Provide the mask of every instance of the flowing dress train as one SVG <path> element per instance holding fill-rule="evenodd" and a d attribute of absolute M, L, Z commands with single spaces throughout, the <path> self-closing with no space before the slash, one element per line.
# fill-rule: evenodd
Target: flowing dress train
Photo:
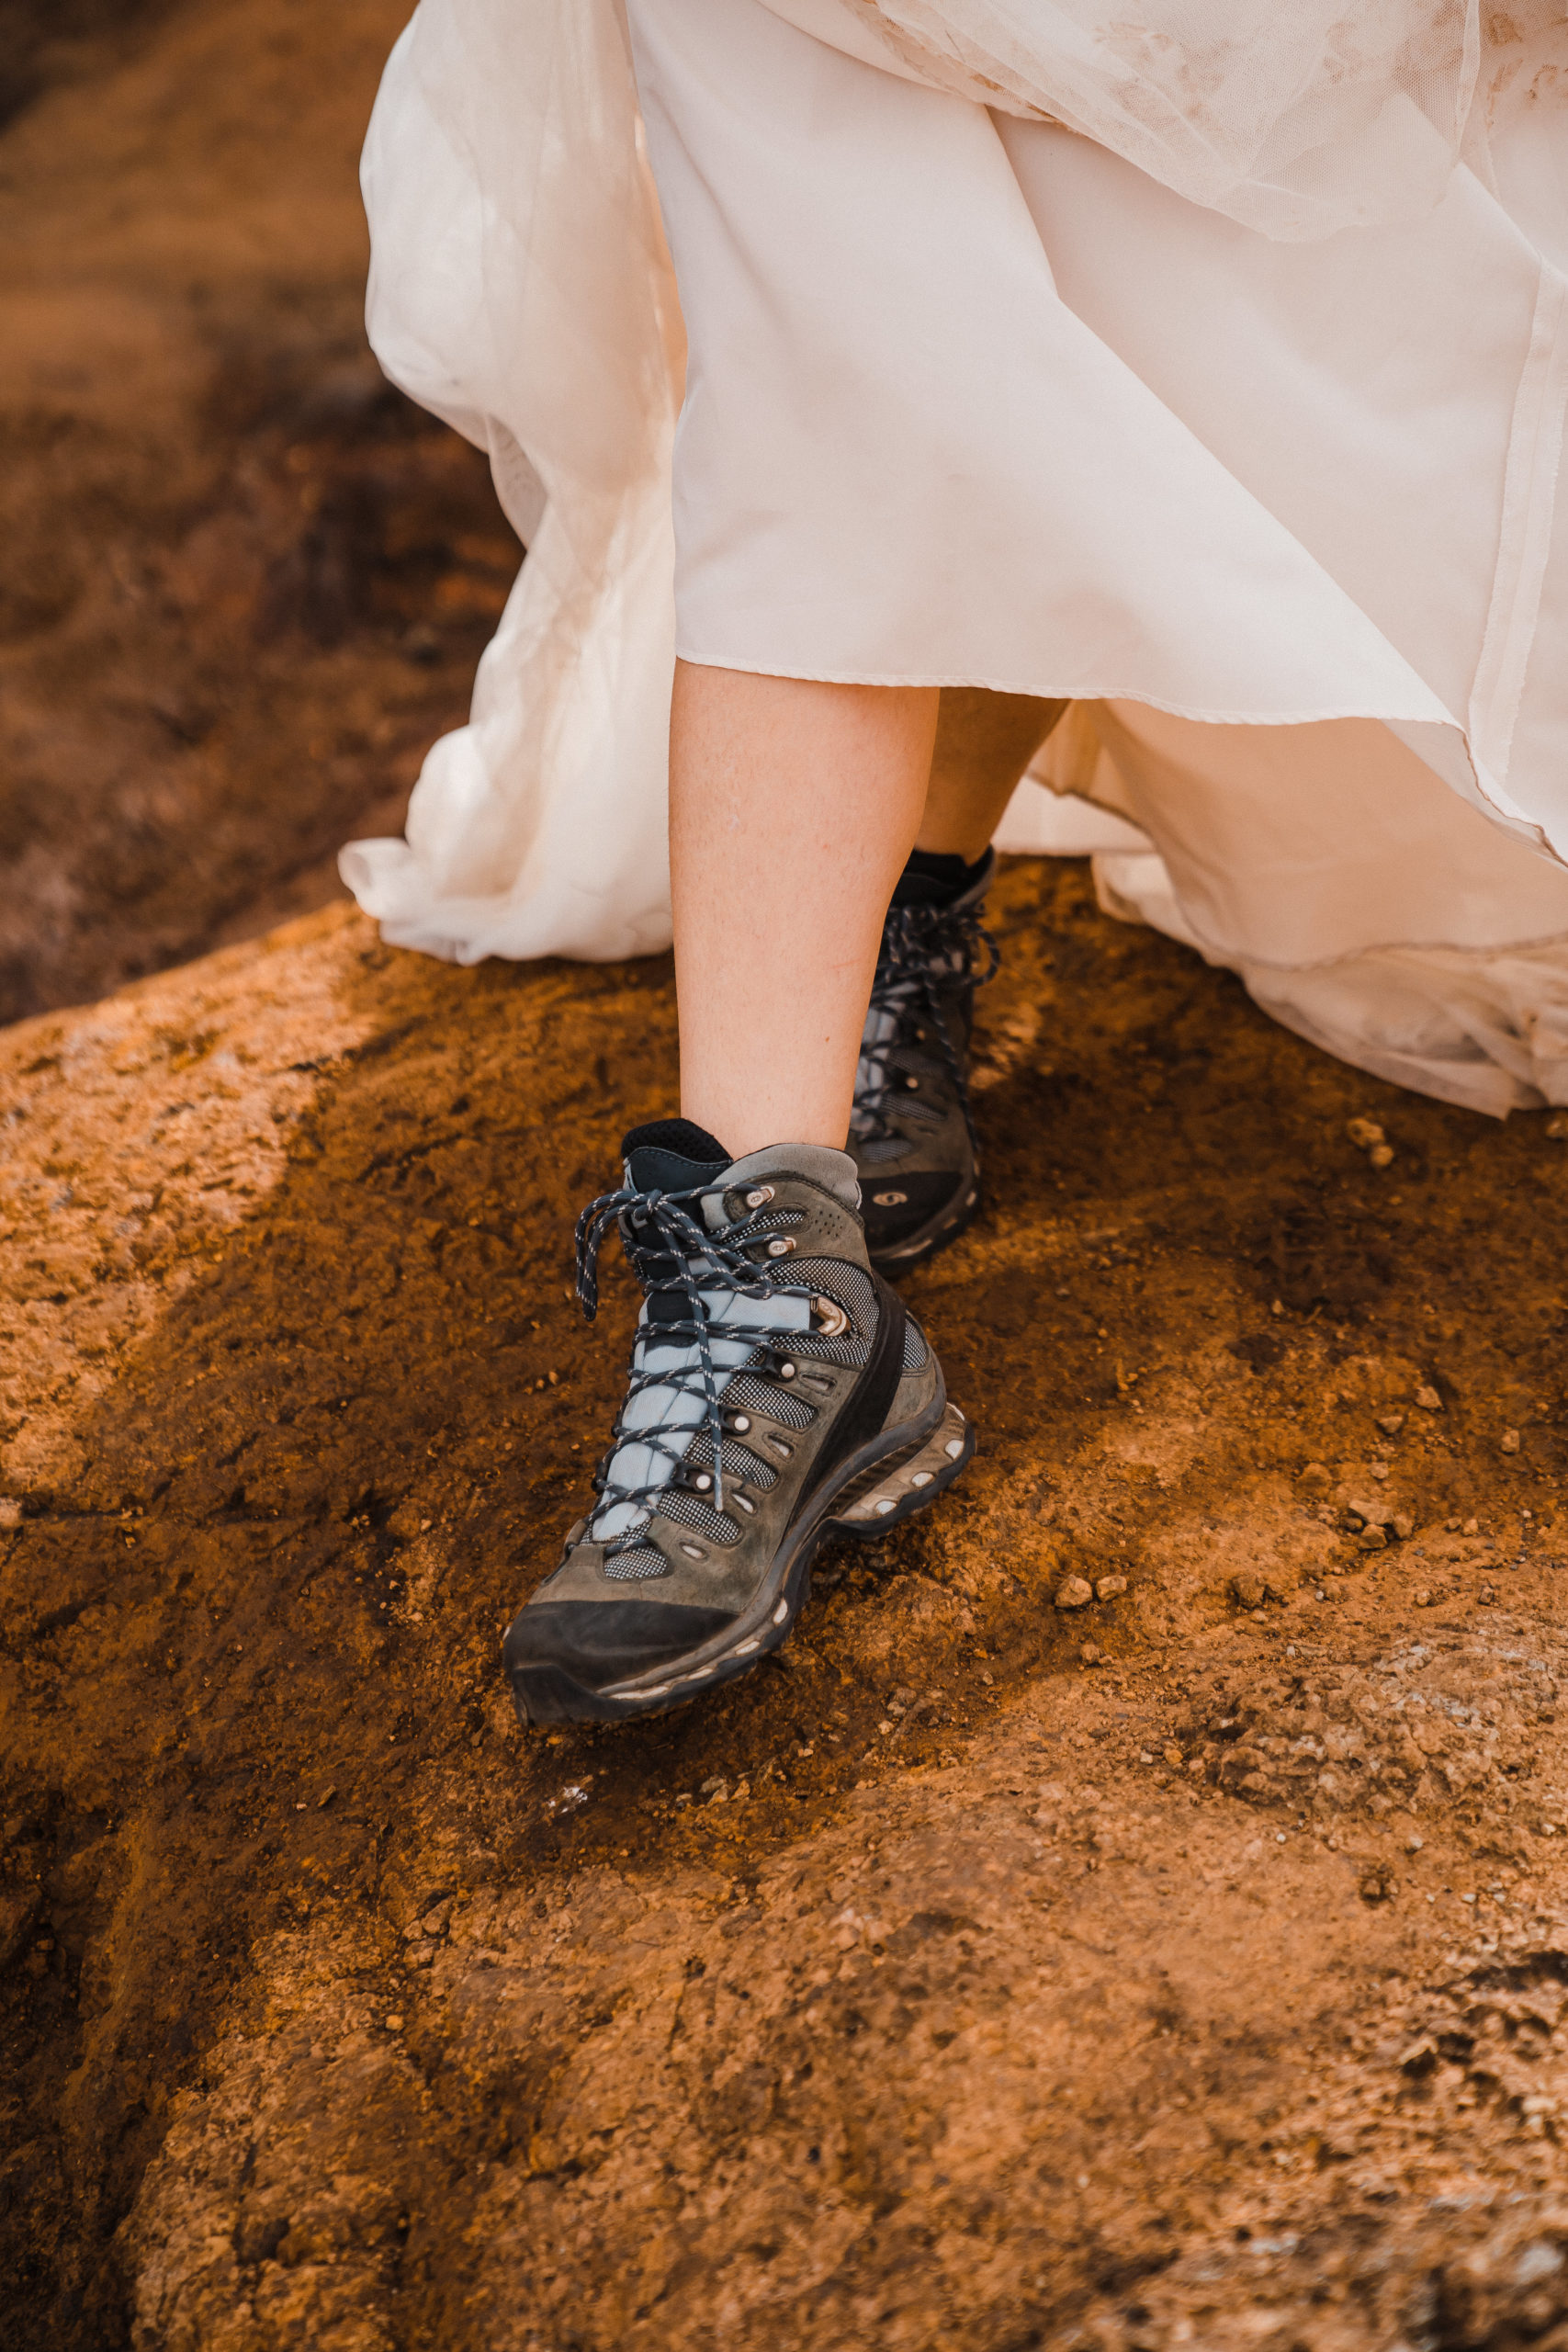
<path fill-rule="evenodd" d="M 478 679 L 472 719 L 426 761 L 403 842 L 350 844 L 344 876 L 391 939 L 447 956 L 630 955 L 667 943 L 663 744 L 671 657 L 799 676 L 1001 686 L 1074 701 L 998 839 L 1024 851 L 1095 844 L 1102 900 L 1233 967 L 1265 1009 L 1361 1067 L 1489 1112 L 1568 1096 L 1568 523 L 1556 496 L 1568 387 L 1568 112 L 1557 96 L 1565 37 L 1544 9 L 1499 48 L 1465 0 L 1383 0 L 1359 12 L 1356 58 L 1333 51 L 1345 18 L 1234 0 L 1145 0 L 1138 45 L 1083 0 L 424 0 L 390 61 L 366 152 L 373 342 L 389 375 L 485 447 L 530 554 Z"/>

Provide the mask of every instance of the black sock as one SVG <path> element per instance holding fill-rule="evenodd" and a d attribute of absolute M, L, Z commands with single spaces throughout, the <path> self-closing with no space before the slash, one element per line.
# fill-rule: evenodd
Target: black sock
<path fill-rule="evenodd" d="M 916 849 L 911 852 L 893 892 L 891 903 L 894 907 L 945 906 L 959 899 L 978 878 L 989 852 L 983 852 L 980 858 L 969 865 L 959 854 L 931 853 Z"/>

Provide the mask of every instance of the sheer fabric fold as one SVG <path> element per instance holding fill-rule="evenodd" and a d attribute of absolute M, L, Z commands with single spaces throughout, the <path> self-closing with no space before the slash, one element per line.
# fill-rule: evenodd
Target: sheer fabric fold
<path fill-rule="evenodd" d="M 1556 0 L 1511 0 L 1507 9 L 1463 0 L 1158 0 L 1110 8 L 1103 0 L 828 0 L 933 85 L 1008 113 L 1056 120 L 1108 147 L 1179 194 L 1281 240 L 1314 239 L 1349 226 L 1417 218 L 1437 204 L 1461 153 L 1483 170 L 1491 126 L 1538 102 L 1552 103 L 1568 57 L 1568 28 Z M 822 0 L 807 0 L 811 29 L 825 28 Z M 768 0 L 783 15 L 802 21 L 796 0 Z"/>
<path fill-rule="evenodd" d="M 344 878 L 394 942 L 470 962 L 488 955 L 605 957 L 655 951 L 669 943 L 665 745 L 673 642 L 670 455 L 682 367 L 679 307 L 639 141 L 623 12 L 610 0 L 437 0 L 418 9 L 389 58 L 363 157 L 362 184 L 374 242 L 367 319 L 373 348 L 393 381 L 489 453 L 499 493 L 529 553 L 477 678 L 471 721 L 432 751 L 410 809 L 406 841 L 351 843 L 342 858 Z"/>

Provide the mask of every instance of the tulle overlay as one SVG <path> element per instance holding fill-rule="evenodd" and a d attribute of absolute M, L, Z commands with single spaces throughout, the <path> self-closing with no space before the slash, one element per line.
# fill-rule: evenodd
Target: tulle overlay
<path fill-rule="evenodd" d="M 402 842 L 350 844 L 344 876 L 392 940 L 446 956 L 623 956 L 668 943 L 664 748 L 671 656 L 796 675 L 990 684 L 1075 698 L 1043 769 L 1020 793 L 998 840 L 1015 848 L 1095 847 L 1102 900 L 1235 967 L 1267 1011 L 1364 1068 L 1486 1111 L 1568 1097 L 1568 871 L 1549 855 L 1568 851 L 1568 503 L 1556 498 L 1568 384 L 1568 38 L 1555 8 L 1321 0 L 1143 0 L 1124 17 L 1077 0 L 424 0 L 389 62 L 366 153 L 373 342 L 390 376 L 483 447 L 530 553 L 477 684 L 472 722 L 431 752 Z"/>
<path fill-rule="evenodd" d="M 1461 154 L 1487 178 L 1490 137 L 1544 99 L 1551 103 L 1568 57 L 1568 26 L 1558 0 L 1511 0 L 1506 9 L 1477 0 L 1142 0 L 1111 11 L 1100 0 L 779 0 L 778 13 L 833 39 L 833 15 L 848 14 L 900 62 L 934 85 L 1008 113 L 1057 121 L 1105 145 L 1175 191 L 1281 240 L 1313 239 L 1345 227 L 1418 219 L 1434 207 Z"/>

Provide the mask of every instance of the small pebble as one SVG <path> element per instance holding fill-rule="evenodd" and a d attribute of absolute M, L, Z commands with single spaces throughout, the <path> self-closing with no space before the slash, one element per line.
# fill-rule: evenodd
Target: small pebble
<path fill-rule="evenodd" d="M 1321 1462 L 1314 1461 L 1306 1464 L 1299 1475 L 1299 1482 L 1305 1487 L 1323 1487 L 1333 1485 L 1333 1475 L 1326 1465 Z"/>
<path fill-rule="evenodd" d="M 22 1506 L 20 1500 L 15 1498 L 0 1498 L 0 1527 L 14 1528 L 22 1524 Z"/>
<path fill-rule="evenodd" d="M 1517 1430 L 1510 1429 L 1504 1430 L 1500 1442 L 1502 1451 L 1506 1453 L 1517 1453 L 1520 1448 L 1520 1435 Z"/>
<path fill-rule="evenodd" d="M 1497 1597 L 1495 1590 L 1492 1587 L 1483 1587 L 1478 1597 L 1480 1605 L 1494 1605 Z"/>
<path fill-rule="evenodd" d="M 1442 1411 L 1442 1400 L 1438 1391 L 1428 1385 L 1423 1384 L 1416 1388 L 1414 1401 L 1417 1408 L 1427 1412 Z"/>
<path fill-rule="evenodd" d="M 1415 1521 L 1409 1514 L 1396 1514 L 1392 1522 L 1393 1532 L 1400 1541 L 1408 1541 L 1415 1532 Z"/>
<path fill-rule="evenodd" d="M 1080 1648 L 1080 1657 L 1086 1665 L 1093 1666 L 1102 1661 L 1103 1654 L 1100 1647 L 1092 1643 L 1085 1643 Z"/>
<path fill-rule="evenodd" d="M 1423 1587 L 1416 1589 L 1413 1596 L 1415 1605 L 1419 1608 L 1427 1608 L 1432 1605 L 1433 1597 L 1430 1589 Z"/>
<path fill-rule="evenodd" d="M 1111 1600 L 1125 1593 L 1128 1588 L 1128 1580 L 1124 1575 L 1113 1574 L 1097 1579 L 1094 1588 L 1096 1598 L 1102 1602 Z"/>
<path fill-rule="evenodd" d="M 1346 1131 L 1348 1137 L 1358 1148 L 1370 1150 L 1385 1143 L 1385 1132 L 1380 1124 L 1366 1117 L 1354 1117 L 1348 1122 Z"/>
<path fill-rule="evenodd" d="M 1156 1760 L 1154 1756 L 1149 1750 L 1140 1750 L 1139 1760 L 1142 1765 L 1152 1766 Z"/>
<path fill-rule="evenodd" d="M 1382 1170 L 1392 1165 L 1395 1155 L 1392 1147 L 1385 1143 L 1381 1143 L 1373 1147 L 1368 1154 L 1370 1163 L 1374 1169 Z"/>
<path fill-rule="evenodd" d="M 1386 1547 L 1388 1539 L 1385 1528 L 1380 1524 L 1373 1524 L 1364 1527 L 1358 1540 L 1361 1549 L 1371 1551 Z"/>
<path fill-rule="evenodd" d="M 1547 1137 L 1556 1140 L 1568 1140 L 1568 1114 L 1560 1112 L 1548 1122 L 1544 1131 Z"/>
<path fill-rule="evenodd" d="M 1061 1611 L 1075 1610 L 1089 1604 L 1094 1598 L 1093 1589 L 1083 1577 L 1073 1576 L 1066 1578 L 1055 1594 L 1055 1606 Z"/>
<path fill-rule="evenodd" d="M 1462 1531 L 1465 1534 L 1473 1536 L 1479 1532 L 1479 1522 L 1477 1518 L 1472 1517 L 1464 1521 Z"/>
<path fill-rule="evenodd" d="M 1377 1417 L 1377 1426 L 1387 1434 L 1391 1436 L 1398 1435 L 1404 1425 L 1406 1416 L 1402 1412 L 1395 1412 Z"/>
<path fill-rule="evenodd" d="M 401 2013 L 395 2012 L 386 2015 L 385 2023 L 388 2031 L 400 2032 L 404 2027 L 404 2018 Z"/>
<path fill-rule="evenodd" d="M 1184 1760 L 1181 1749 L 1173 1744 L 1167 1744 L 1162 1750 L 1164 1762 L 1172 1770 L 1181 1769 Z"/>

